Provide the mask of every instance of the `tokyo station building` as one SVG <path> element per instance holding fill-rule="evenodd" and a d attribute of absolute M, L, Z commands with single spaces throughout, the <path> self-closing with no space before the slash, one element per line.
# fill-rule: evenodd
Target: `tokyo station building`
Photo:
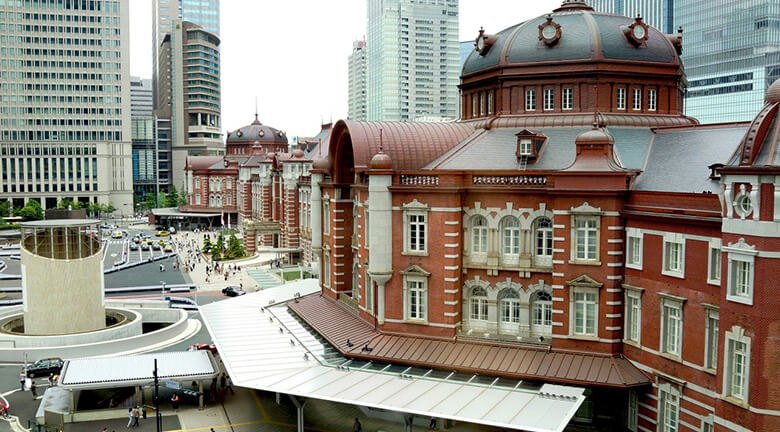
<path fill-rule="evenodd" d="M 780 431 L 780 296 L 777 292 L 780 266 L 780 81 L 769 87 L 764 106 L 752 122 L 704 125 L 682 114 L 686 78 L 680 57 L 683 47 L 682 31 L 669 36 L 635 18 L 594 12 L 584 1 L 568 0 L 553 12 L 497 32 L 480 31 L 461 74 L 462 120 L 449 123 L 425 123 L 337 121 L 315 149 L 286 152 L 286 141 L 254 142 L 260 122 L 231 134 L 225 158 L 189 158 L 190 207 L 207 206 L 215 173 L 232 179 L 224 187 L 235 195 L 220 205 L 239 213 L 246 234 L 264 246 L 275 242 L 264 226 L 276 222 L 287 246 L 312 250 L 305 260 L 319 263 L 321 292 L 292 301 L 287 306 L 346 358 L 473 374 L 484 377 L 585 387 L 587 398 L 571 422 L 614 431 Z"/>

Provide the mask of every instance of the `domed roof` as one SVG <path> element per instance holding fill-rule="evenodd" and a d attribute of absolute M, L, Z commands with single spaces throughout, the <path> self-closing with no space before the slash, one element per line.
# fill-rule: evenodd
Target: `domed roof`
<path fill-rule="evenodd" d="M 388 170 L 392 169 L 392 160 L 390 156 L 385 153 L 380 149 L 380 152 L 373 156 L 368 166 L 372 169 L 383 170 Z"/>
<path fill-rule="evenodd" d="M 464 64 L 462 74 L 466 75 L 498 66 L 573 60 L 592 61 L 614 60 L 634 61 L 679 65 L 680 61 L 675 47 L 665 34 L 652 27 L 647 27 L 646 40 L 633 44 L 627 31 L 628 27 L 635 23 L 636 19 L 623 16 L 596 12 L 583 1 L 566 0 L 561 7 L 550 14 L 538 17 L 505 29 L 491 37 L 489 49 L 482 55 L 476 51 L 471 52 Z M 540 26 L 548 22 L 548 18 L 552 20 L 552 24 L 559 26 L 559 32 L 550 44 L 540 40 Z"/>
<path fill-rule="evenodd" d="M 780 79 L 776 79 L 770 86 L 767 91 L 765 95 L 765 104 L 773 104 L 780 103 Z"/>
<path fill-rule="evenodd" d="M 271 143 L 287 143 L 287 137 L 284 132 L 269 126 L 264 125 L 258 120 L 257 113 L 255 119 L 251 124 L 228 133 L 227 144 L 240 143 L 250 143 L 254 144 Z"/>
<path fill-rule="evenodd" d="M 593 130 L 589 130 L 581 133 L 576 137 L 575 142 L 578 144 L 614 144 L 614 138 L 608 133 L 603 129 L 594 126 Z"/>

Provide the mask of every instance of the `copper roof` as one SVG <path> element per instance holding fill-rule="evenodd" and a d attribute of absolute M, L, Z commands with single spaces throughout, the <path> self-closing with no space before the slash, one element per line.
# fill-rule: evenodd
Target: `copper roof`
<path fill-rule="evenodd" d="M 428 123 L 416 122 L 369 122 L 341 120 L 334 126 L 331 136 L 331 148 L 328 153 L 335 156 L 340 141 L 348 135 L 351 140 L 354 157 L 355 169 L 367 169 L 373 156 L 380 151 L 380 131 L 381 129 L 381 144 L 385 153 L 391 157 L 394 170 L 418 170 L 456 145 L 475 131 L 473 125 L 453 122 Z"/>
<path fill-rule="evenodd" d="M 650 385 L 649 379 L 625 358 L 600 354 L 562 351 L 540 346 L 507 343 L 464 340 L 442 340 L 384 334 L 333 300 L 317 294 L 300 298 L 298 302 L 289 302 L 287 306 L 321 335 L 343 355 L 350 358 L 397 363 L 414 366 L 452 370 L 463 372 L 555 383 L 617 388 L 623 388 Z M 371 352 L 363 351 L 366 345 L 371 348 Z M 352 346 L 346 346 L 348 338 Z"/>
<path fill-rule="evenodd" d="M 221 156 L 187 156 L 185 164 L 185 170 L 190 170 L 207 169 L 211 167 L 216 163 L 221 162 L 224 158 Z"/>
<path fill-rule="evenodd" d="M 591 126 L 594 121 L 594 112 L 578 112 L 569 114 L 563 113 L 539 114 L 503 115 L 491 118 L 464 121 L 465 124 L 472 125 L 476 128 L 527 128 Z M 678 115 L 650 114 L 631 114 L 597 113 L 599 122 L 611 127 L 619 126 L 624 127 L 660 127 L 691 126 L 699 123 L 695 118 Z"/>

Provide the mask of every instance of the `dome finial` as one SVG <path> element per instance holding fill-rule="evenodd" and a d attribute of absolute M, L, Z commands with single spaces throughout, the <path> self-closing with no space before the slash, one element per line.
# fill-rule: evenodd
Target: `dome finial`
<path fill-rule="evenodd" d="M 260 125 L 258 113 L 257 96 L 255 96 L 255 118 L 252 124 L 255 125 Z"/>
<path fill-rule="evenodd" d="M 589 6 L 584 0 L 563 0 L 561 6 L 552 12 L 557 12 L 567 10 L 578 10 L 576 9 L 585 10 L 593 10 L 593 8 Z"/>

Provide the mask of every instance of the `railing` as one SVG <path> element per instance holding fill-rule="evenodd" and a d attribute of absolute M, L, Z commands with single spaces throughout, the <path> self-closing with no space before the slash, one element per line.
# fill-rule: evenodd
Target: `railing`
<path fill-rule="evenodd" d="M 420 185 L 424 186 L 435 185 L 439 185 L 439 176 L 435 175 L 406 175 L 402 174 L 400 177 L 400 185 Z"/>
<path fill-rule="evenodd" d="M 546 176 L 540 175 L 516 175 L 512 176 L 472 176 L 472 183 L 476 185 L 507 185 L 530 186 L 539 186 L 546 185 L 547 181 Z"/>

